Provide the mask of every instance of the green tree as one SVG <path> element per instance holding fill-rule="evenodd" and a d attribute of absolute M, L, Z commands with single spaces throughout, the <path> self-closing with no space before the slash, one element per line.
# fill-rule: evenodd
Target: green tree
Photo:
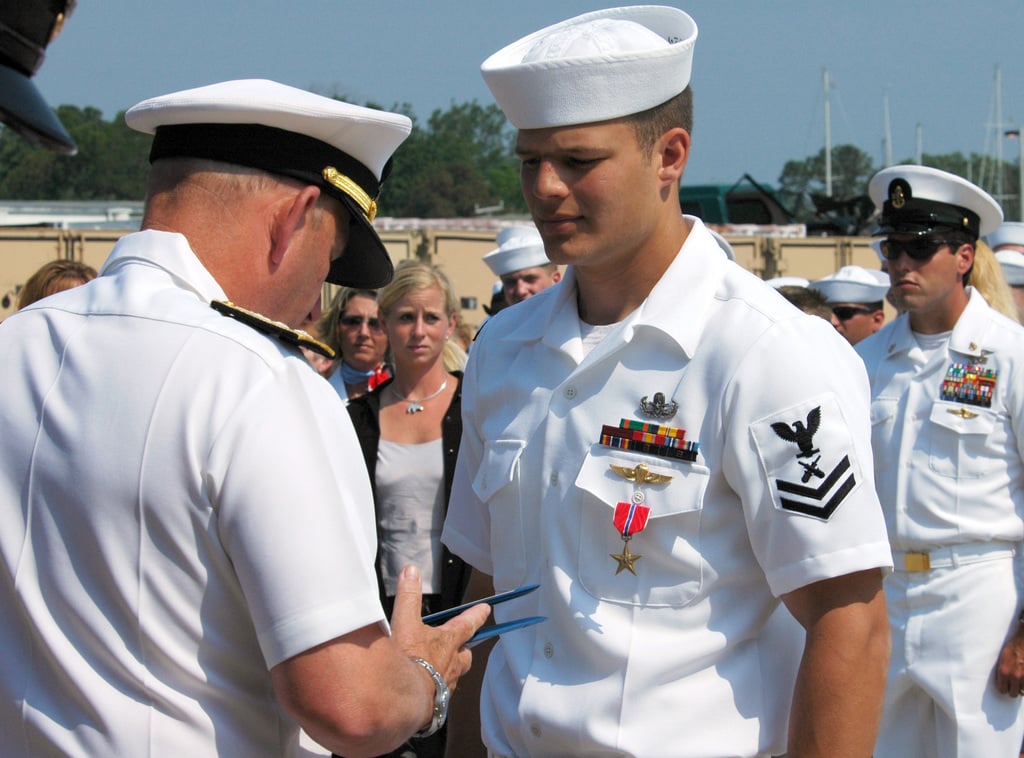
<path fill-rule="evenodd" d="M 840 200 L 853 198 L 865 194 L 868 181 L 876 170 L 869 155 L 854 145 L 844 144 L 832 148 L 831 164 L 832 182 L 832 197 Z M 826 181 L 825 150 L 823 147 L 817 154 L 799 161 L 793 160 L 786 163 L 778 180 L 781 191 L 792 196 L 811 195 L 825 196 L 826 192 Z"/>
<path fill-rule="evenodd" d="M 425 126 L 421 127 L 415 120 L 411 135 L 396 152 L 392 175 L 386 182 L 382 200 L 382 212 L 388 215 L 415 217 L 468 217 L 474 215 L 476 207 L 503 204 L 506 211 L 522 211 L 526 209 L 519 192 L 518 162 L 513 152 L 514 131 L 497 105 L 482 106 L 475 102 L 454 104 L 447 110 L 435 110 Z"/>
<path fill-rule="evenodd" d="M 968 157 L 959 152 L 944 154 L 922 154 L 921 161 L 924 165 L 944 170 L 962 177 L 981 187 L 991 194 L 1002 205 L 1006 219 L 1020 219 L 1019 176 L 1020 167 L 1017 162 L 1004 160 L 1001 165 L 998 160 L 990 156 L 973 153 Z M 912 162 L 906 159 L 905 163 Z"/>
<path fill-rule="evenodd" d="M 127 128 L 121 113 L 111 122 L 103 121 L 101 112 L 94 108 L 63 105 L 56 109 L 57 115 L 78 146 L 78 153 L 73 156 L 63 156 L 34 146 L 9 129 L 0 130 L 0 165 L 3 169 L 0 179 L 0 197 L 9 199 L 36 200 L 133 200 L 142 198 L 148 161 L 148 151 L 151 138 Z"/>
<path fill-rule="evenodd" d="M 831 195 L 827 195 L 825 149 L 802 160 L 791 160 L 786 163 L 779 178 L 780 196 L 800 221 L 816 229 L 845 234 L 859 233 L 872 209 L 870 201 L 866 199 L 867 183 L 876 170 L 869 155 L 852 144 L 844 144 L 832 148 L 831 161 Z"/>
<path fill-rule="evenodd" d="M 526 212 L 519 188 L 519 163 L 513 152 L 514 131 L 497 105 L 483 106 L 473 101 L 435 110 L 424 126 L 417 123 L 407 103 L 390 109 L 407 114 L 413 121 L 412 133 L 395 154 L 392 171 L 382 187 L 381 214 L 409 217 L 473 217 L 477 206 L 503 205 L 506 212 Z M 122 112 L 108 123 L 97 108 L 61 105 L 56 112 L 78 146 L 76 156 L 61 156 L 34 146 L 9 129 L 0 129 L 0 198 L 24 200 L 134 200 L 143 198 L 151 137 L 127 128 Z"/>

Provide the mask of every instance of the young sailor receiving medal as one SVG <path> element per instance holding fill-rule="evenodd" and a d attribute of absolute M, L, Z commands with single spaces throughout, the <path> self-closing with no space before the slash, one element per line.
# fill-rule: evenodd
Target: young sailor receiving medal
<path fill-rule="evenodd" d="M 872 477 L 867 378 L 857 355 L 828 322 L 799 312 L 764 283 L 732 262 L 699 218 L 681 215 L 677 187 L 690 154 L 692 122 L 691 69 L 697 27 L 687 14 L 673 7 L 643 6 L 597 11 L 545 28 L 503 48 L 483 63 L 483 77 L 515 128 L 522 190 L 551 262 L 568 267 L 561 283 L 491 317 L 472 346 L 463 386 L 464 431 L 443 541 L 475 568 L 492 576 L 497 592 L 539 583 L 512 608 L 494 607 L 497 622 L 535 614 L 548 620 L 501 637 L 490 655 L 480 702 L 483 739 L 493 756 L 749 756 L 775 754 L 868 757 L 878 725 L 889 643 L 881 582 L 892 561 Z M 776 623 L 780 600 L 799 622 L 785 629 Z"/>

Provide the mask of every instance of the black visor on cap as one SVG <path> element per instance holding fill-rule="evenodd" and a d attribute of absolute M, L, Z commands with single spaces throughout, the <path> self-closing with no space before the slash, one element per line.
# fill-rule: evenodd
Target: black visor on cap
<path fill-rule="evenodd" d="M 72 155 L 76 153 L 76 145 L 30 79 L 44 61 L 46 48 L 59 33 L 75 5 L 74 0 L 18 0 L 18 2 L 0 2 L 0 120 L 30 141 L 63 154 Z"/>
<path fill-rule="evenodd" d="M 977 239 L 979 235 L 980 225 L 980 217 L 974 212 L 966 208 L 948 203 L 914 197 L 911 186 L 905 179 L 897 178 L 891 182 L 888 191 L 888 199 L 884 202 L 878 228 L 873 234 L 912 234 L 921 235 L 936 231 L 962 231 Z"/>
<path fill-rule="evenodd" d="M 874 234 L 925 234 L 935 231 L 960 231 L 968 233 L 975 239 L 979 237 L 980 220 L 977 214 L 965 208 L 931 201 L 914 199 L 906 202 L 902 208 L 893 208 L 891 200 L 884 203 L 879 227 Z"/>
<path fill-rule="evenodd" d="M 326 282 L 352 287 L 377 289 L 391 281 L 394 265 L 372 225 L 380 185 L 373 173 L 352 156 L 317 139 L 294 132 L 256 124 L 182 124 L 157 127 L 150 153 L 150 163 L 164 158 L 187 157 L 218 161 L 258 169 L 313 185 L 342 202 L 349 211 L 352 219 L 348 241 L 342 255 L 333 262 L 326 278 Z M 328 181 L 328 176 L 341 178 Z"/>
<path fill-rule="evenodd" d="M 7 66 L 0 65 L 0 120 L 29 141 L 60 153 L 73 156 L 77 150 L 75 143 L 29 77 Z"/>

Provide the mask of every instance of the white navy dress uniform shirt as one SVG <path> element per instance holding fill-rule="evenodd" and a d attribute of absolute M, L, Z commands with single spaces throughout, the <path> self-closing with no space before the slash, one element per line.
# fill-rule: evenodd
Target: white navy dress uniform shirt
<path fill-rule="evenodd" d="M 452 550 L 492 577 L 499 591 L 536 581 L 539 591 L 495 608 L 496 620 L 543 614 L 547 622 L 503 636 L 489 657 L 481 707 L 485 743 L 494 755 L 753 755 L 784 750 L 788 707 L 804 633 L 769 624 L 780 595 L 824 578 L 892 564 L 871 476 L 866 376 L 854 352 L 827 322 L 798 312 L 768 286 L 729 261 L 699 220 L 687 218 L 692 229 L 679 254 L 641 307 L 584 357 L 572 266 L 565 282 L 490 320 L 471 351 L 463 395 L 464 435 L 443 539 Z M 678 461 L 600 445 L 602 425 L 617 425 L 624 416 L 679 428 L 701 447 L 695 462 Z M 612 520 L 617 503 L 630 501 L 639 491 L 651 510 L 646 528 L 629 540 L 637 574 L 615 569 L 624 544 Z M 671 480 L 639 488 L 610 471 L 610 463 L 630 468 L 642 463 Z M 659 392 L 678 409 L 664 420 L 642 416 L 638 407 Z M 808 443 L 817 457 L 798 457 Z M 811 432 L 798 440 L 794 428 Z"/>
<path fill-rule="evenodd" d="M 4 402 L 0 404 L 0 544 L 7 581 L 0 597 L 4 621 L 0 626 L 0 739 L 3 755 L 284 755 L 294 750 L 299 731 L 274 700 L 268 669 L 291 656 L 370 623 L 385 623 L 373 571 L 375 544 L 368 479 L 359 457 L 336 455 L 338 450 L 359 448 L 346 413 L 328 384 L 311 369 L 300 353 L 210 308 L 225 295 L 179 235 L 147 230 L 121 239 L 96 280 L 9 316 L 1 328 L 0 365 L 4 366 Z"/>
<path fill-rule="evenodd" d="M 1024 531 L 1024 464 L 1020 442 L 1024 426 L 1024 328 L 993 310 L 973 287 L 966 288 L 963 308 L 949 332 L 928 333 L 912 331 L 913 309 L 855 346 L 866 365 L 871 386 L 872 447 L 876 466 L 876 484 L 892 544 L 895 570 L 884 583 L 892 642 L 882 719 L 874 751 L 875 758 L 945 758 L 1019 754 L 1024 733 L 1024 712 L 1020 698 L 997 690 L 995 668 L 1007 641 L 1017 630 L 1022 597 L 1014 562 Z M 994 198 L 961 177 L 929 167 L 900 165 L 883 169 L 869 182 L 869 193 L 881 214 L 878 235 L 926 235 L 943 240 L 949 232 L 959 233 L 957 244 L 937 249 L 935 256 L 952 256 L 961 241 L 992 233 L 1002 221 L 1002 211 Z M 950 268 L 929 269 L 905 262 L 903 252 L 891 267 L 896 287 L 915 288 L 915 270 L 928 292 L 928 271 L 950 273 Z M 930 316 L 934 307 L 925 304 L 923 313 Z"/>
<path fill-rule="evenodd" d="M 1024 330 L 990 308 L 979 293 L 971 287 L 969 303 L 950 335 L 947 347 L 927 361 L 905 317 L 898 318 L 856 348 L 867 364 L 872 383 L 873 445 L 890 453 L 876 457 L 875 482 L 886 513 L 888 531 L 894 550 L 911 551 L 952 544 L 995 540 L 1018 544 L 1024 536 L 1024 462 L 1017 438 L 1024 430 Z M 994 374 L 995 391 L 989 402 L 961 400 L 943 396 L 943 382 L 957 373 L 956 366 Z"/>

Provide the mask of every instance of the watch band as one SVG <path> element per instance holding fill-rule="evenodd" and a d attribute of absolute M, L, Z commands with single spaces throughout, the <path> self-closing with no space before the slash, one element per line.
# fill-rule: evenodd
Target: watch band
<path fill-rule="evenodd" d="M 433 705 L 433 713 L 431 721 L 426 727 L 413 735 L 413 737 L 420 738 L 431 736 L 443 726 L 447 718 L 450 695 L 450 691 L 443 678 L 429 662 L 421 658 L 414 658 L 409 659 L 424 668 L 434 681 L 435 685 L 435 695 Z"/>

